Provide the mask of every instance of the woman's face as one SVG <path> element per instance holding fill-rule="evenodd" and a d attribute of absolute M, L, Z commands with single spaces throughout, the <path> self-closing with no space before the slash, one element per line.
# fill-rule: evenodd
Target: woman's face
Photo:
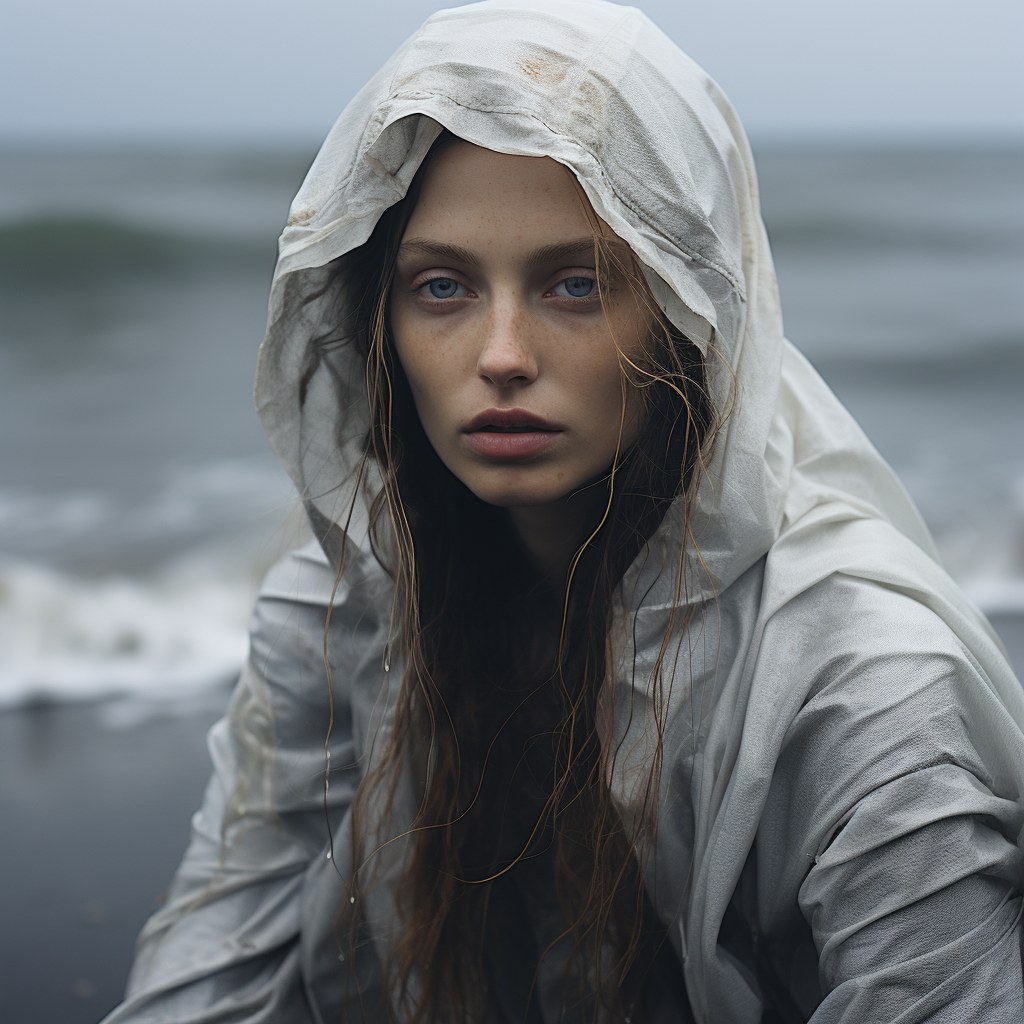
<path fill-rule="evenodd" d="M 635 435 L 635 402 L 620 369 L 619 353 L 636 360 L 641 350 L 647 324 L 626 282 L 611 278 L 605 310 L 598 295 L 592 230 L 574 183 L 564 168 L 549 158 L 508 156 L 460 142 L 441 150 L 425 173 L 420 196 L 401 242 L 391 296 L 391 320 L 395 345 L 427 437 L 446 466 L 482 501 L 509 508 L 537 506 L 559 501 L 610 469 L 618 443 L 625 447 Z M 606 227 L 609 244 L 624 246 Z"/>

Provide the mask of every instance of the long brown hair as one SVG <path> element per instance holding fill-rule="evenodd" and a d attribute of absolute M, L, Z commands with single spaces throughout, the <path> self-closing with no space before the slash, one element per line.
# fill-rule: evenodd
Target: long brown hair
<path fill-rule="evenodd" d="M 444 466 L 423 432 L 391 336 L 388 312 L 396 255 L 429 159 L 453 138 L 445 133 L 423 163 L 405 199 L 386 211 L 365 246 L 339 261 L 337 273 L 355 313 L 320 344 L 355 344 L 365 361 L 371 420 L 361 473 L 372 463 L 383 484 L 371 506 L 372 538 L 395 584 L 393 636 L 405 664 L 388 750 L 360 786 L 352 809 L 354 865 L 351 941 L 358 942 L 359 864 L 388 839 L 391 811 L 402 771 L 423 785 L 396 900 L 402 928 L 385 967 L 385 989 L 411 1024 L 455 1024 L 483 1020 L 500 1000 L 522 1001 L 522 1020 L 530 1020 L 537 969 L 520 976 L 512 965 L 557 954 L 564 963 L 563 1018 L 597 1020 L 604 1009 L 628 1012 L 636 1024 L 642 1019 L 641 981 L 658 957 L 663 934 L 644 893 L 639 829 L 653 827 L 660 763 L 653 766 L 636 827 L 628 834 L 612 801 L 608 782 L 613 754 L 602 741 L 602 721 L 607 722 L 607 647 L 615 588 L 673 501 L 688 512 L 715 425 L 702 356 L 658 310 L 637 263 L 607 244 L 600 221 L 579 191 L 594 232 L 599 292 L 607 304 L 610 282 L 627 286 L 651 326 L 643 360 L 620 359 L 624 387 L 637 395 L 641 422 L 637 441 L 620 450 L 599 487 L 604 511 L 575 557 L 564 592 L 554 593 L 527 557 L 505 511 L 480 501 Z M 545 949 L 531 948 L 534 932 L 521 892 L 561 920 Z M 677 588 L 682 586 L 683 550 L 679 553 Z"/>

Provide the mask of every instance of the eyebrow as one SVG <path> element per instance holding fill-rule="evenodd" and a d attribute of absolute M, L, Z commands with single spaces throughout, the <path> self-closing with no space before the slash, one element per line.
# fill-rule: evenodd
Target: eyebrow
<path fill-rule="evenodd" d="M 434 257 L 447 261 L 475 266 L 479 265 L 479 258 L 470 251 L 461 247 L 424 238 L 414 238 L 401 243 L 398 252 L 398 257 L 415 254 Z"/>
<path fill-rule="evenodd" d="M 594 237 L 587 237 L 554 244 L 539 248 L 528 256 L 526 262 L 527 266 L 534 267 L 556 262 L 570 257 L 582 255 L 593 255 L 595 247 Z"/>
<path fill-rule="evenodd" d="M 402 242 L 398 252 L 399 257 L 415 254 L 433 257 L 452 262 L 473 266 L 480 266 L 480 259 L 472 252 L 462 247 L 425 238 L 414 238 Z M 530 253 L 526 260 L 526 265 L 530 267 L 540 266 L 584 254 L 590 255 L 594 253 L 595 241 L 592 235 L 581 238 L 566 241 L 539 248 Z M 618 249 L 624 246 L 620 239 L 613 238 L 605 240 L 613 248 Z"/>

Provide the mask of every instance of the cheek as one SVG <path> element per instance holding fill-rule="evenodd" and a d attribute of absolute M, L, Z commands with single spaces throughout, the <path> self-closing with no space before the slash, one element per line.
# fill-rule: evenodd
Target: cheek
<path fill-rule="evenodd" d="M 438 400 L 445 392 L 445 368 L 437 342 L 399 313 L 392 309 L 392 333 L 395 353 L 409 384 L 420 419 L 429 419 Z"/>
<path fill-rule="evenodd" d="M 604 457 L 610 457 L 619 443 L 626 446 L 633 442 L 639 429 L 641 396 L 633 381 L 641 377 L 629 363 L 643 364 L 644 358 L 635 325 L 628 323 L 616 332 L 618 347 L 607 333 L 577 361 L 578 373 L 575 388 L 591 430 L 591 438 Z"/>
<path fill-rule="evenodd" d="M 438 370 L 437 362 L 420 349 L 400 346 L 396 344 L 396 352 L 407 380 L 417 408 L 421 415 L 428 411 L 440 390 L 436 381 Z"/>
<path fill-rule="evenodd" d="M 394 350 L 408 383 L 416 413 L 431 445 L 451 470 L 452 445 L 458 440 L 457 427 L 463 417 L 459 399 L 465 390 L 467 353 L 464 345 L 460 345 L 457 332 L 435 328 L 425 330 L 423 324 L 404 322 L 399 318 L 392 321 Z"/>
<path fill-rule="evenodd" d="M 628 363 L 620 362 L 619 349 L 603 325 L 584 344 L 567 346 L 566 357 L 566 377 L 578 397 L 578 401 L 592 419 L 604 421 L 612 420 L 617 431 L 625 386 L 628 398 L 629 389 L 623 374 L 623 367 L 628 371 Z M 623 349 L 629 359 L 631 352 L 627 349 Z"/>

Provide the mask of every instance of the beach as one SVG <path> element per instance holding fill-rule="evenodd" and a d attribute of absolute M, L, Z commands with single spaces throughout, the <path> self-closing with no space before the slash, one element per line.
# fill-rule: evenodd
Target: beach
<path fill-rule="evenodd" d="M 205 732 L 222 711 L 227 693 L 213 690 L 184 708 L 117 699 L 73 704 L 42 701 L 0 713 L 0 814 L 4 823 L 0 860 L 4 883 L 0 890 L 0 1021 L 11 1024 L 90 1024 L 121 1000 L 138 930 L 158 903 L 188 842 L 190 816 L 198 806 L 211 769 L 205 746 Z"/>

